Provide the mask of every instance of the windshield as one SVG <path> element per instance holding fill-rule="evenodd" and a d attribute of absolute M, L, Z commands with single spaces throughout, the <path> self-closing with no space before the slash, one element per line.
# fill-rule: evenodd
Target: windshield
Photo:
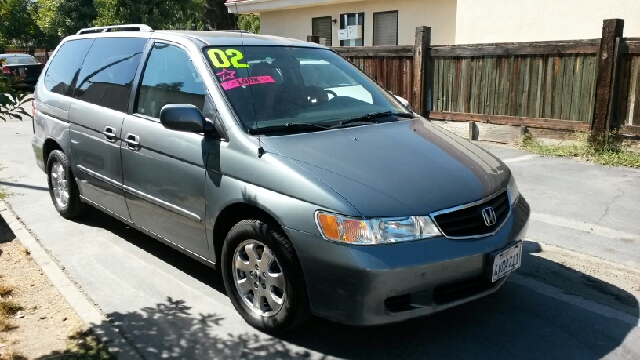
<path fill-rule="evenodd" d="M 242 123 L 249 129 L 257 129 L 282 125 L 311 124 L 328 124 L 375 113 L 406 114 L 410 113 L 396 99 L 338 55 L 326 49 L 300 48 L 277 46 L 237 46 L 235 47 L 210 47 L 205 49 L 205 53 L 226 95 Z"/>
<path fill-rule="evenodd" d="M 37 60 L 34 58 L 30 56 L 10 56 L 5 59 L 5 64 L 8 65 L 16 65 L 18 64 L 23 65 L 27 65 L 38 64 Z"/>

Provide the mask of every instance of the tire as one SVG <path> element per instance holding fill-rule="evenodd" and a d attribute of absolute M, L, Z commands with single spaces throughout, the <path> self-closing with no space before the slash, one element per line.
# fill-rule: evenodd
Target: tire
<path fill-rule="evenodd" d="M 239 314 L 253 327 L 266 333 L 280 334 L 299 326 L 310 317 L 308 296 L 303 274 L 297 257 L 290 241 L 274 226 L 259 220 L 243 220 L 234 226 L 229 232 L 224 242 L 221 256 L 222 274 L 227 293 Z M 258 292 L 260 305 L 255 307 L 255 288 Z M 258 277 L 253 270 L 259 266 Z M 252 253 L 257 256 L 251 260 Z M 247 273 L 250 268 L 253 275 Z M 236 258 L 243 263 L 236 262 Z M 281 299 L 281 304 L 276 301 Z"/>
<path fill-rule="evenodd" d="M 47 160 L 47 172 L 49 192 L 57 212 L 64 218 L 69 219 L 79 216 L 86 210 L 87 205 L 80 200 L 78 187 L 74 176 L 70 168 L 68 160 L 65 154 L 59 150 L 53 150 L 50 154 Z"/>

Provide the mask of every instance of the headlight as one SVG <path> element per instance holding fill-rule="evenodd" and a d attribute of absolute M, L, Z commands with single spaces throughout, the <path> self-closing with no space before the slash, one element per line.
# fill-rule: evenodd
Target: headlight
<path fill-rule="evenodd" d="M 370 245 L 408 241 L 441 236 L 440 232 L 431 219 L 427 216 L 415 216 L 384 218 L 358 219 L 335 214 L 326 213 L 318 211 L 316 214 L 316 221 L 320 231 L 326 239 L 336 241 L 360 245 Z"/>
<path fill-rule="evenodd" d="M 517 200 L 520 195 L 516 182 L 515 178 L 512 174 L 507 189 L 511 205 L 513 206 Z"/>

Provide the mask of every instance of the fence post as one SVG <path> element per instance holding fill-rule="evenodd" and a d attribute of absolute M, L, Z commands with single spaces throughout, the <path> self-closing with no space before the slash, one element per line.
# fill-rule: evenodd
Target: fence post
<path fill-rule="evenodd" d="M 319 44 L 320 40 L 319 36 L 315 35 L 308 35 L 307 38 L 307 42 L 310 42 Z"/>
<path fill-rule="evenodd" d="M 416 33 L 413 63 L 413 90 L 411 102 L 413 109 L 417 114 L 424 115 L 425 109 L 425 80 L 427 77 L 425 72 L 427 56 L 431 45 L 431 27 L 422 26 L 416 28 Z"/>
<path fill-rule="evenodd" d="M 590 126 L 592 144 L 598 145 L 607 139 L 604 137 L 609 130 L 611 113 L 610 109 L 613 97 L 612 95 L 615 90 L 613 86 L 616 66 L 618 59 L 618 54 L 616 50 L 616 41 L 623 37 L 624 20 L 620 19 L 609 19 L 604 20 L 600 48 L 598 54 L 598 63 L 597 68 L 595 101 L 592 119 Z"/>

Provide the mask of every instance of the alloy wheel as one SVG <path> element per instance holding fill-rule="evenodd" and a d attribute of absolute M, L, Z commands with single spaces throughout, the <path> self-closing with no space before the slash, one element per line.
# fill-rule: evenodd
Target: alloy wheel
<path fill-rule="evenodd" d="M 237 293 L 244 303 L 254 314 L 265 317 L 275 316 L 282 308 L 285 300 L 285 278 L 277 259 L 272 251 L 260 241 L 251 239 L 243 242 L 236 248 L 231 266 Z"/>
<path fill-rule="evenodd" d="M 64 168 L 59 162 L 55 162 L 51 169 L 51 181 L 53 192 L 54 198 L 59 207 L 64 208 L 68 205 L 69 199 L 68 181 L 65 173 Z"/>

